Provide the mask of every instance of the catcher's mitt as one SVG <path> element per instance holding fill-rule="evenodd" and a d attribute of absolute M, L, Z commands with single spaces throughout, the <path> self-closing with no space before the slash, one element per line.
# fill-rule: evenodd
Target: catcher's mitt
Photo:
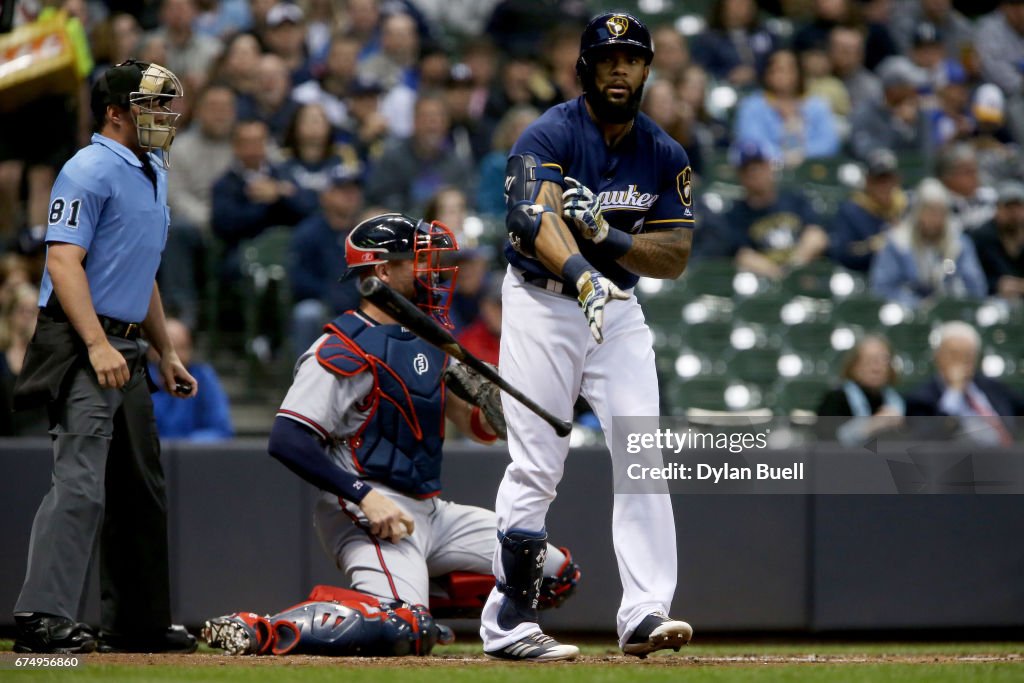
<path fill-rule="evenodd" d="M 501 404 L 500 391 L 497 386 L 463 363 L 457 363 L 453 362 L 445 369 L 442 378 L 450 391 L 472 405 L 479 406 L 489 424 L 501 439 L 507 440 L 507 429 Z"/>

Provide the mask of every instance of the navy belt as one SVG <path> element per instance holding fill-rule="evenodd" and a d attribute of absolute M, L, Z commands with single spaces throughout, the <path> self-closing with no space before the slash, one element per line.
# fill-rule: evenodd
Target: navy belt
<path fill-rule="evenodd" d="M 553 278 L 532 274 L 518 269 L 519 274 L 526 283 L 546 290 L 555 294 L 561 295 L 572 299 L 576 299 L 575 289 L 567 285 L 560 280 Z"/>

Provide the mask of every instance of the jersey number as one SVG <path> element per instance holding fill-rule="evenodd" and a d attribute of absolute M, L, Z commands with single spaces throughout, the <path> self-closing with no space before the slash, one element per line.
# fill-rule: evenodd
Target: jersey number
<path fill-rule="evenodd" d="M 49 217 L 49 224 L 53 225 L 58 223 L 62 220 L 66 206 L 64 198 L 58 197 L 51 202 Z M 81 202 L 79 199 L 73 199 L 70 203 L 70 209 L 66 223 L 67 227 L 77 228 L 79 223 L 79 217 Z"/>

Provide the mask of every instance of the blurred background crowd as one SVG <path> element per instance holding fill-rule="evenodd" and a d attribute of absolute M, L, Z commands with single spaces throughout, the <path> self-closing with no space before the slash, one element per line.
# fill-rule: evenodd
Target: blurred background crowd
<path fill-rule="evenodd" d="M 690 269 L 678 283 L 642 280 L 637 289 L 654 332 L 666 415 L 705 410 L 870 416 L 913 412 L 988 417 L 1018 414 L 1024 326 L 1024 157 L 1024 0 L 637 0 L 615 4 L 649 22 L 656 51 L 642 109 L 686 148 L 694 168 L 698 218 Z M 344 235 L 364 217 L 389 210 L 441 221 L 457 232 L 462 249 L 453 314 L 459 339 L 482 358 L 496 363 L 500 328 L 505 155 L 519 133 L 548 107 L 581 94 L 574 70 L 581 30 L 589 16 L 612 7 L 589 0 L 67 0 L 5 0 L 0 31 L 0 387 L 6 401 L 32 328 L 50 188 L 56 173 L 92 133 L 85 97 L 97 73 L 132 56 L 168 66 L 182 79 L 186 95 L 168 172 L 171 228 L 159 278 L 179 345 L 208 360 L 201 382 L 208 401 L 184 413 L 158 404 L 163 435 L 206 439 L 265 432 L 296 355 L 317 337 L 323 323 L 358 300 L 352 280 L 344 282 Z M 13 87 L 21 57 L 39 50 L 31 31 L 66 36 L 68 78 L 36 90 Z M 10 418 L 1 405 L 0 434 L 43 433 L 46 416 Z M 967 344 L 953 378 L 941 360 L 952 339 Z M 963 399 L 953 406 L 944 390 L 957 386 Z M 580 425 L 595 427 L 581 405 Z M 1005 439 L 995 425 L 985 439 Z"/>

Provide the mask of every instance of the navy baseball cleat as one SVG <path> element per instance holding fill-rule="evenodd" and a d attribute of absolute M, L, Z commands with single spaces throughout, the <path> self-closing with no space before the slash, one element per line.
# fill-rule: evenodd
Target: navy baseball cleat
<path fill-rule="evenodd" d="M 645 658 L 649 653 L 663 649 L 672 649 L 677 651 L 692 639 L 693 629 L 688 623 L 670 618 L 666 613 L 658 611 L 646 616 L 635 629 L 623 648 L 623 653 L 634 655 L 640 658 Z"/>
<path fill-rule="evenodd" d="M 569 660 L 576 658 L 579 654 L 579 650 L 576 646 L 562 644 L 545 634 L 538 632 L 522 638 L 501 649 L 484 652 L 488 658 L 517 661 L 543 662 Z"/>

